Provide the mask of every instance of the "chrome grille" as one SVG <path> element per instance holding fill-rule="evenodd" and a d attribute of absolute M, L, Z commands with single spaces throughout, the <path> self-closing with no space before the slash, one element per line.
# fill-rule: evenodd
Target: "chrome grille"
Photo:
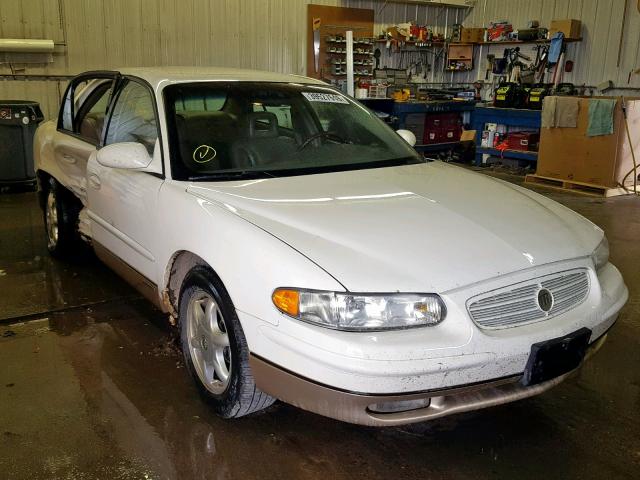
<path fill-rule="evenodd" d="M 545 320 L 558 315 L 578 306 L 587 298 L 590 289 L 588 271 L 584 269 L 578 269 L 545 276 L 505 287 L 473 297 L 467 303 L 467 309 L 473 321 L 480 327 L 490 329 L 506 328 Z M 546 312 L 541 309 L 538 303 L 538 293 L 545 288 L 553 295 L 553 303 L 550 310 Z"/>

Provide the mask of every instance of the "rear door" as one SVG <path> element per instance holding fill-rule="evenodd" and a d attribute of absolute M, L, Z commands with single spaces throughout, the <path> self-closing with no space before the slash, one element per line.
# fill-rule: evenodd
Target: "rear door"
<path fill-rule="evenodd" d="M 117 72 L 90 72 L 74 78 L 70 83 L 65 92 L 59 115 L 57 129 L 52 142 L 58 172 L 53 172 L 56 179 L 82 199 L 86 200 L 86 170 L 88 158 L 103 141 L 105 121 L 119 75 Z"/>

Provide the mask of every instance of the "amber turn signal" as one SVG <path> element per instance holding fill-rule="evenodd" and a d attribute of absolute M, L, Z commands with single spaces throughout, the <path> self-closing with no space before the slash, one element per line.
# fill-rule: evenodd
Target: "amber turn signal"
<path fill-rule="evenodd" d="M 278 288 L 272 293 L 272 300 L 275 306 L 282 312 L 293 317 L 297 317 L 299 313 L 299 292 L 295 290 Z"/>

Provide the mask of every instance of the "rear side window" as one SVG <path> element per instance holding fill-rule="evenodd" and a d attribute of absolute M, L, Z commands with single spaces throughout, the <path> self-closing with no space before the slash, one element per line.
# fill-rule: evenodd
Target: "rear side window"
<path fill-rule="evenodd" d="M 103 129 L 109 103 L 112 97 L 114 82 L 113 78 L 88 78 L 75 81 L 70 85 L 65 94 L 58 124 L 58 128 L 77 135 L 89 142 L 97 145 L 101 143 Z"/>
<path fill-rule="evenodd" d="M 151 155 L 158 137 L 156 116 L 151 91 L 144 85 L 135 81 L 129 80 L 119 93 L 112 110 L 107 131 L 105 145 L 124 142 L 137 142 L 143 144 Z"/>
<path fill-rule="evenodd" d="M 74 91 L 75 89 L 73 85 L 70 85 L 66 92 L 63 100 L 63 104 L 60 115 L 59 124 L 59 128 L 69 131 L 73 131 L 73 123 L 74 101 Z"/>

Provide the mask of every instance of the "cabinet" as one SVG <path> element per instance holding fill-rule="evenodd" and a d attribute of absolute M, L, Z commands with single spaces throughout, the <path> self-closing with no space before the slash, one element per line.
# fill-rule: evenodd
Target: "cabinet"
<path fill-rule="evenodd" d="M 495 148 L 481 147 L 482 135 L 486 123 L 493 123 L 505 125 L 508 127 L 517 127 L 525 129 L 540 130 L 541 124 L 541 112 L 534 110 L 516 109 L 476 106 L 472 116 L 472 122 L 473 128 L 476 132 L 476 153 L 475 164 L 481 167 L 483 154 L 487 154 L 507 158 L 532 161 L 533 162 L 537 161 L 538 153 L 534 151 L 506 150 L 503 152 Z"/>
<path fill-rule="evenodd" d="M 449 44 L 447 54 L 446 71 L 469 71 L 473 70 L 473 44 L 467 44 L 457 43 L 455 44 Z"/>

